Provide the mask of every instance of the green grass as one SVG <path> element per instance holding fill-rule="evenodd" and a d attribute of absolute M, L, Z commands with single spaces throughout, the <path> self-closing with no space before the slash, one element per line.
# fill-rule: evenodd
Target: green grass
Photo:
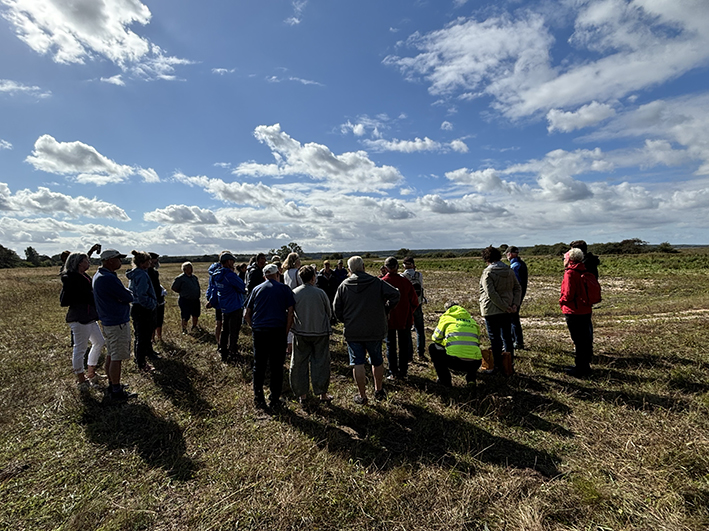
<path fill-rule="evenodd" d="M 70 369 L 69 333 L 58 300 L 60 284 L 55 268 L 3 270 L 0 286 L 3 320 L 0 330 L 0 528 L 28 530 L 265 529 L 696 530 L 709 528 L 709 357 L 706 346 L 709 317 L 709 279 L 706 254 L 685 252 L 678 255 L 643 255 L 636 257 L 602 257 L 601 277 L 604 299 L 595 312 L 595 375 L 586 381 L 569 378 L 560 369 L 571 361 L 572 345 L 557 306 L 561 267 L 558 258 L 529 257 L 530 289 L 522 313 L 529 350 L 519 353 L 517 375 L 507 380 L 481 376 L 476 389 L 466 389 L 460 376 L 449 393 L 437 386 L 432 366 L 415 363 L 408 383 L 389 386 L 389 400 L 360 408 L 352 403 L 354 388 L 339 327 L 331 340 L 333 404 L 305 412 L 292 400 L 282 415 L 272 416 L 253 409 L 249 369 L 220 364 L 211 333 L 214 314 L 206 312 L 201 321 L 207 332 L 198 337 L 181 335 L 175 295 L 169 294 L 161 361 L 155 374 L 145 377 L 128 362 L 123 376 L 140 399 L 117 408 L 104 405 L 100 390 L 78 393 Z M 416 260 L 426 283 L 425 323 L 431 332 L 445 301 L 454 297 L 476 314 L 480 259 Z M 172 263 L 160 269 L 165 286 L 180 272 Z M 205 287 L 207 264 L 196 264 L 196 272 Z M 242 337 L 243 349 L 250 349 L 250 338 Z"/>

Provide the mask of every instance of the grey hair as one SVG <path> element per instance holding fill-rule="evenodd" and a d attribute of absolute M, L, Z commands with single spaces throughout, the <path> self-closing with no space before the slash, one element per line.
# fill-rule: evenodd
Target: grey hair
<path fill-rule="evenodd" d="M 184 273 L 187 266 L 193 267 L 193 265 L 190 261 L 186 261 L 181 265 L 181 269 L 183 272 Z"/>
<path fill-rule="evenodd" d="M 64 273 L 77 272 L 79 265 L 84 258 L 88 259 L 88 255 L 85 253 L 77 253 L 70 253 L 66 260 L 64 264 L 63 271 Z"/>
<path fill-rule="evenodd" d="M 398 267 L 398 261 L 395 257 L 391 256 L 385 260 L 384 265 L 388 270 L 396 270 Z"/>
<path fill-rule="evenodd" d="M 584 254 L 582 250 L 578 248 L 572 248 L 567 252 L 567 256 L 570 261 L 575 262 L 582 262 L 584 258 Z"/>
<path fill-rule="evenodd" d="M 361 256 L 353 256 L 348 259 L 348 269 L 353 273 L 361 271 L 364 272 L 365 268 L 364 267 L 364 262 Z"/>

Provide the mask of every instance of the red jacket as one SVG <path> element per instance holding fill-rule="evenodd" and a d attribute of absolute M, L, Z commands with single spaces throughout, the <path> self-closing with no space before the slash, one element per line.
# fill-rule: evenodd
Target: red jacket
<path fill-rule="evenodd" d="M 587 302 L 586 291 L 581 275 L 586 269 L 582 262 L 569 262 L 565 270 L 561 288 L 561 294 L 559 302 L 563 313 L 566 314 L 578 315 L 589 314 L 592 312 L 592 306 Z"/>
<path fill-rule="evenodd" d="M 396 273 L 389 272 L 381 279 L 399 290 L 400 294 L 400 299 L 398 304 L 390 311 L 388 319 L 388 330 L 402 330 L 410 328 L 413 323 L 413 312 L 419 305 L 418 298 L 411 282 L 406 278 Z"/>

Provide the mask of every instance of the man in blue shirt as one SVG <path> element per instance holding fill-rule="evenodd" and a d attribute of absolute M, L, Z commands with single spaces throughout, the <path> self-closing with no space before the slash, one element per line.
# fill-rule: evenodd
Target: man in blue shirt
<path fill-rule="evenodd" d="M 519 257 L 519 249 L 514 246 L 509 246 L 506 251 L 506 255 L 510 263 L 510 267 L 514 272 L 521 287 L 521 300 L 516 312 L 511 315 L 513 344 L 514 349 L 519 350 L 525 350 L 522 330 L 519 313 L 519 309 L 527 291 L 528 279 L 528 271 L 526 263 Z"/>
<path fill-rule="evenodd" d="M 130 326 L 130 305 L 133 301 L 133 295 L 123 284 L 115 273 L 122 266 L 122 259 L 127 256 L 114 249 L 107 249 L 101 253 L 102 266 L 94 276 L 92 282 L 97 312 L 101 321 L 106 342 L 107 353 L 105 365 L 106 373 L 109 377 L 110 391 L 109 397 L 112 402 L 123 402 L 138 395 L 126 392 L 120 382 L 122 361 L 130 358 L 131 331 Z"/>
<path fill-rule="evenodd" d="M 295 300 L 291 288 L 277 281 L 278 265 L 270 264 L 263 268 L 263 273 L 266 280 L 251 291 L 246 304 L 245 319 L 252 329 L 254 359 L 253 372 L 254 405 L 265 410 L 266 404 L 263 391 L 267 364 L 270 364 L 270 407 L 276 409 L 280 407 L 283 378 L 283 367 L 286 355 L 287 336 L 293 323 Z"/>

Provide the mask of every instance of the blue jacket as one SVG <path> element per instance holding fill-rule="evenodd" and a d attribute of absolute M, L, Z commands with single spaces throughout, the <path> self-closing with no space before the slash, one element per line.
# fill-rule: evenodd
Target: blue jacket
<path fill-rule="evenodd" d="M 221 267 L 212 277 L 216 290 L 219 303 L 218 307 L 226 314 L 242 309 L 244 306 L 245 284 L 243 280 L 233 271 L 225 267 Z"/>
<path fill-rule="evenodd" d="M 128 289 L 132 292 L 134 300 L 134 304 L 137 304 L 150 310 L 154 310 L 157 306 L 157 299 L 153 283 L 147 271 L 139 268 L 135 268 L 128 271 L 125 276 L 129 279 L 129 284 Z"/>
<path fill-rule="evenodd" d="M 104 326 L 113 326 L 128 323 L 130 319 L 130 303 L 133 302 L 133 295 L 122 283 L 115 272 L 113 272 L 101 266 L 93 277 L 92 283 L 93 287 L 94 297 L 99 318 Z"/>
<path fill-rule="evenodd" d="M 208 273 L 209 277 L 208 282 L 208 286 L 206 292 L 206 297 L 207 301 L 211 303 L 212 308 L 216 309 L 220 309 L 217 293 L 216 287 L 214 281 L 214 275 L 222 269 L 221 262 L 214 262 L 208 269 Z"/>
<path fill-rule="evenodd" d="M 521 299 L 524 299 L 527 290 L 528 280 L 528 269 L 526 264 L 523 260 L 518 257 L 510 259 L 510 266 L 514 272 L 516 277 L 522 289 Z"/>

